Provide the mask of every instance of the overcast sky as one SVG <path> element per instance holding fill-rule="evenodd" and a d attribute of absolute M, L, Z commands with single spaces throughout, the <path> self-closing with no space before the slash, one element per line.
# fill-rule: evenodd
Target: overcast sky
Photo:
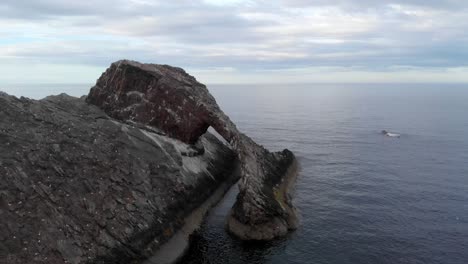
<path fill-rule="evenodd" d="M 267 0 L 263 1 L 237 0 L 178 0 L 166 1 L 144 0 L 107 0 L 85 1 L 59 0 L 1 0 L 0 5 L 0 83 L 93 83 L 111 62 L 124 58 L 147 62 L 166 64 L 182 67 L 203 82 L 210 83 L 327 82 L 468 82 L 468 1 L 464 0 L 298 0 Z"/>

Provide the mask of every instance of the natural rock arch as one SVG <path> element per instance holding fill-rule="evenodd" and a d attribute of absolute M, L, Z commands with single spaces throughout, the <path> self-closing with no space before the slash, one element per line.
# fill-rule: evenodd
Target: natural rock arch
<path fill-rule="evenodd" d="M 114 63 L 104 72 L 90 92 L 86 101 L 99 107 L 112 117 L 122 120 L 144 124 L 160 130 L 160 132 L 190 144 L 194 144 L 207 130 L 211 126 L 228 142 L 237 153 L 241 166 L 241 179 L 239 183 L 239 194 L 230 214 L 227 224 L 228 230 L 242 239 L 267 240 L 286 234 L 288 230 L 296 228 L 296 217 L 288 192 L 288 179 L 295 174 L 296 162 L 294 155 L 288 150 L 272 153 L 256 143 L 250 138 L 239 131 L 235 125 L 224 112 L 220 109 L 215 100 L 206 87 L 182 69 L 166 65 L 146 64 L 125 60 Z"/>

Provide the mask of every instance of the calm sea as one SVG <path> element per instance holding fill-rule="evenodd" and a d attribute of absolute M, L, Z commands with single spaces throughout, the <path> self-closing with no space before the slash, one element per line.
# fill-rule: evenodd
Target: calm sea
<path fill-rule="evenodd" d="M 301 166 L 293 201 L 300 211 L 301 224 L 298 230 L 283 239 L 265 244 L 243 243 L 227 235 L 224 229 L 225 216 L 235 200 L 236 190 L 231 191 L 222 203 L 211 212 L 183 263 L 221 263 L 225 264 L 282 263 L 335 263 L 378 264 L 383 263 L 468 264 L 468 85 L 286 85 L 264 86 L 209 86 L 220 105 L 240 129 L 271 150 L 291 149 L 297 156 Z M 379 133 L 384 129 L 402 134 L 400 138 L 388 138 Z"/>
<path fill-rule="evenodd" d="M 235 199 L 236 189 L 232 189 L 225 198 L 208 216 L 183 263 L 245 264 L 262 263 L 358 263 L 377 264 L 381 263 L 468 264 L 468 85 L 408 85 L 400 84 L 356 85 L 312 85 L 262 85 L 208 86 L 221 107 L 244 132 L 271 150 L 291 149 L 297 155 L 301 168 L 294 195 L 294 202 L 300 213 L 300 228 L 286 237 L 270 243 L 248 243 L 239 241 L 227 235 L 224 229 L 225 218 Z M 1 87 L 6 92 L 38 98 L 50 93 L 66 92 L 75 95 L 85 94 L 90 86 L 57 85 L 56 87 L 15 88 Z M 383 129 L 401 134 L 401 138 L 388 138 L 379 133 Z"/>

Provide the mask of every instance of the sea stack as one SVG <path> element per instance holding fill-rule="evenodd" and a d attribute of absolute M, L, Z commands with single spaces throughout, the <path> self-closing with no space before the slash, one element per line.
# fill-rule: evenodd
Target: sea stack
<path fill-rule="evenodd" d="M 296 215 L 288 192 L 296 171 L 296 160 L 292 152 L 286 149 L 280 152 L 270 152 L 239 131 L 235 125 L 220 108 L 206 87 L 180 68 L 155 64 L 144 64 L 133 61 L 122 60 L 114 63 L 104 72 L 90 92 L 85 101 L 102 109 L 110 116 L 121 121 L 138 123 L 152 128 L 192 146 L 195 152 L 201 151 L 198 143 L 209 127 L 213 128 L 229 143 L 239 159 L 241 168 L 241 179 L 239 183 L 239 194 L 227 221 L 227 230 L 243 240 L 270 240 L 285 234 L 297 225 Z"/>

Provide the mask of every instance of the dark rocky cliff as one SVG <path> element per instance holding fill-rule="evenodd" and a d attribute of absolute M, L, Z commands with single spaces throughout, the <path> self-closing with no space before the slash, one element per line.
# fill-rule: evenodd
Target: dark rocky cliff
<path fill-rule="evenodd" d="M 104 72 L 86 98 L 76 98 L 65 95 L 53 96 L 40 100 L 13 97 L 0 92 L 0 263 L 143 263 L 169 263 L 182 253 L 188 236 L 200 222 L 206 212 L 239 177 L 239 194 L 227 221 L 228 230 L 242 239 L 268 240 L 285 234 L 296 225 L 295 213 L 288 192 L 296 165 L 295 157 L 290 151 L 270 152 L 239 131 L 218 106 L 206 87 L 181 69 L 165 65 L 143 64 L 131 61 L 118 61 Z M 231 146 L 227 146 L 207 130 L 211 125 Z"/>
<path fill-rule="evenodd" d="M 150 256 L 184 224 L 185 217 L 212 195 L 219 186 L 226 182 L 234 183 L 237 179 L 232 173 L 236 165 L 236 155 L 212 135 L 206 133 L 200 138 L 197 152 L 190 146 L 180 141 L 163 135 L 153 128 L 139 124 L 114 120 L 97 107 L 87 104 L 85 100 L 62 95 L 49 97 L 38 101 L 23 98 L 19 99 L 2 93 L 0 101 L 0 263 L 138 263 Z"/>
<path fill-rule="evenodd" d="M 189 144 L 195 144 L 211 125 L 235 150 L 241 163 L 241 180 L 239 184 L 239 194 L 227 224 L 228 230 L 237 236 L 243 239 L 268 240 L 286 234 L 288 230 L 296 227 L 296 219 L 294 210 L 287 192 L 287 176 L 295 174 L 296 161 L 293 153 L 288 150 L 272 153 L 267 150 L 239 131 L 235 125 L 219 107 L 205 86 L 181 69 L 165 65 L 151 64 L 143 64 L 132 61 L 124 60 L 113 63 L 99 79 L 88 95 L 87 101 L 99 107 L 111 116 L 120 120 L 129 120 L 145 124 L 158 129 Z"/>

